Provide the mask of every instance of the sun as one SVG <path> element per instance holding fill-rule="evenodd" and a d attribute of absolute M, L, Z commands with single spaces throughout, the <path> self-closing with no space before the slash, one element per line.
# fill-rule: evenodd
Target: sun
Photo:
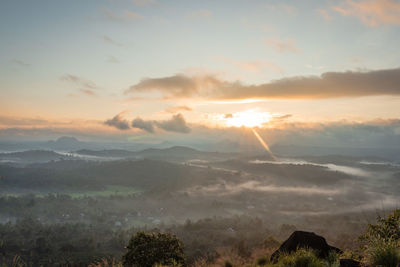
<path fill-rule="evenodd" d="M 223 119 L 224 120 L 226 125 L 229 126 L 238 127 L 242 127 L 242 126 L 251 128 L 256 127 L 260 127 L 264 124 L 270 121 L 272 117 L 270 113 L 266 112 L 260 112 L 253 110 L 246 110 L 248 111 L 239 112 L 231 114 L 226 114 Z"/>

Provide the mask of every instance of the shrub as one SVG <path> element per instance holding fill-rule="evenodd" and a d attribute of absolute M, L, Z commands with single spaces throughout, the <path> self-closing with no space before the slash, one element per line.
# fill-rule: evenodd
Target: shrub
<path fill-rule="evenodd" d="M 385 218 L 379 216 L 377 219 L 377 224 L 369 224 L 365 234 L 360 239 L 365 242 L 364 251 L 366 255 L 366 259 L 368 263 L 374 266 L 396 267 L 400 265 L 400 209 L 396 209 Z"/>
<path fill-rule="evenodd" d="M 102 259 L 94 261 L 94 262 L 88 265 L 88 267 L 122 267 L 122 263 L 118 263 L 113 259 L 102 258 Z"/>
<path fill-rule="evenodd" d="M 339 256 L 337 252 L 331 251 L 328 255 L 328 257 L 326 259 L 326 265 L 330 267 L 339 266 L 340 264 Z"/>
<path fill-rule="evenodd" d="M 182 242 L 177 238 L 169 234 L 157 233 L 147 234 L 143 232 L 138 232 L 131 238 L 127 247 L 128 251 L 123 256 L 123 266 L 130 266 L 151 267 L 157 264 L 159 265 L 176 266 L 181 266 L 185 265 L 185 261 L 184 256 Z"/>
<path fill-rule="evenodd" d="M 367 241 L 371 239 L 375 239 L 388 240 L 392 239 L 395 240 L 400 240 L 400 209 L 396 209 L 385 218 L 378 216 L 377 220 L 377 224 L 369 224 L 366 233 L 360 238 Z"/>
<path fill-rule="evenodd" d="M 376 266 L 392 267 L 396 267 L 400 266 L 400 254 L 398 241 L 393 240 L 376 240 L 374 244 L 370 244 L 367 250 L 367 258 L 371 265 Z"/>
<path fill-rule="evenodd" d="M 326 263 L 322 260 L 318 258 L 312 250 L 300 248 L 295 252 L 288 254 L 282 254 L 279 258 L 278 263 L 277 261 L 277 266 L 282 267 L 325 267 Z"/>
<path fill-rule="evenodd" d="M 256 263 L 258 267 L 259 266 L 263 266 L 267 265 L 268 261 L 268 259 L 264 256 L 258 258 Z"/>

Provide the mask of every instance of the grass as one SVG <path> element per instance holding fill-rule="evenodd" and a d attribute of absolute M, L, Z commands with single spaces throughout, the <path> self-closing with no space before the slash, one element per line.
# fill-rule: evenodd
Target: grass
<path fill-rule="evenodd" d="M 388 240 L 382 241 L 375 242 L 374 246 L 369 247 L 367 251 L 369 260 L 369 263 L 373 266 L 396 267 L 400 266 L 400 250 L 399 241 L 395 240 Z"/>

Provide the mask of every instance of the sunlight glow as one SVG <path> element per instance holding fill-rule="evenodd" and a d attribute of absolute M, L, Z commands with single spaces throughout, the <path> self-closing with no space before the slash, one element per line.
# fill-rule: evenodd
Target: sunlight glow
<path fill-rule="evenodd" d="M 237 100 L 221 100 L 211 101 L 207 101 L 204 103 L 211 104 L 244 104 L 251 103 L 266 102 L 266 100 L 264 99 L 239 99 Z"/>
<path fill-rule="evenodd" d="M 251 128 L 254 127 L 260 127 L 271 120 L 272 116 L 270 113 L 266 112 L 258 112 L 254 110 L 249 110 L 247 111 L 239 112 L 232 114 L 226 114 L 223 119 L 225 122 L 227 126 L 242 127 L 242 126 Z"/>
<path fill-rule="evenodd" d="M 270 148 L 266 142 L 264 140 L 253 127 L 252 130 L 252 131 L 258 140 L 264 148 L 276 162 L 278 160 L 276 156 L 274 155 L 270 149 Z"/>

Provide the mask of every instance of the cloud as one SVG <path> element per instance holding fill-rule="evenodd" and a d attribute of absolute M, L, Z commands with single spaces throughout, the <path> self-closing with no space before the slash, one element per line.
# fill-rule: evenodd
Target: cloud
<path fill-rule="evenodd" d="M 185 120 L 182 114 L 176 114 L 178 115 L 174 115 L 171 119 L 162 121 L 155 121 L 155 125 L 160 128 L 166 131 L 173 132 L 185 133 L 189 133 L 191 130 L 187 125 Z"/>
<path fill-rule="evenodd" d="M 79 87 L 78 90 L 79 92 L 89 96 L 97 96 L 96 92 L 94 91 L 98 89 L 98 87 L 95 83 L 91 81 L 78 76 L 73 75 L 69 74 L 67 74 L 60 77 L 60 80 L 66 82 L 71 83 Z M 71 93 L 67 95 L 72 97 L 77 96 L 76 94 Z"/>
<path fill-rule="evenodd" d="M 91 96 L 97 96 L 97 95 L 93 90 L 87 89 L 80 89 L 78 90 L 84 94 Z"/>
<path fill-rule="evenodd" d="M 327 10 L 323 9 L 317 9 L 318 14 L 327 21 L 328 21 L 332 20 L 332 16 Z"/>
<path fill-rule="evenodd" d="M 122 14 L 118 14 L 108 9 L 104 9 L 103 12 L 103 16 L 107 19 L 111 21 L 123 23 L 139 20 L 139 19 L 143 18 L 142 16 L 134 12 L 127 10 L 125 10 Z"/>
<path fill-rule="evenodd" d="M 133 3 L 138 6 L 142 6 L 151 5 L 158 4 L 158 2 L 154 0 L 132 0 Z"/>
<path fill-rule="evenodd" d="M 251 72 L 255 73 L 260 72 L 264 69 L 268 69 L 277 72 L 283 72 L 283 70 L 280 66 L 275 63 L 266 61 L 238 61 L 233 59 L 225 58 L 221 58 L 224 62 L 234 66 L 243 71 Z"/>
<path fill-rule="evenodd" d="M 113 56 L 108 56 L 107 58 L 107 62 L 112 63 L 120 63 L 119 59 Z"/>
<path fill-rule="evenodd" d="M 42 118 L 26 118 L 16 117 L 4 116 L 0 116 L 0 126 L 30 126 L 45 125 L 51 123 L 47 120 Z"/>
<path fill-rule="evenodd" d="M 126 92 L 127 93 L 141 92 L 152 91 L 158 91 L 166 95 L 164 97 L 187 97 L 192 96 L 196 94 L 202 89 L 206 87 L 213 87 L 221 83 L 218 79 L 213 76 L 209 75 L 203 76 L 189 77 L 182 74 L 178 74 L 173 76 L 160 78 L 146 78 L 142 80 L 137 84 L 130 87 Z"/>
<path fill-rule="evenodd" d="M 192 12 L 191 12 L 186 15 L 187 18 L 209 18 L 213 15 L 212 14 L 209 10 L 200 10 Z"/>
<path fill-rule="evenodd" d="M 296 49 L 296 44 L 294 40 L 290 39 L 289 39 L 285 41 L 277 39 L 273 39 L 269 38 L 265 40 L 266 44 L 272 48 L 273 49 L 281 53 L 288 52 L 296 53 L 301 52 L 297 47 Z"/>
<path fill-rule="evenodd" d="M 183 112 L 188 111 L 193 111 L 193 109 L 187 106 L 172 106 L 174 107 L 170 107 L 165 110 L 166 112 L 171 113 Z"/>
<path fill-rule="evenodd" d="M 271 120 L 274 122 L 275 122 L 279 121 L 278 122 L 286 120 L 292 117 L 294 115 L 290 114 L 284 114 L 286 115 L 281 115 L 273 116 Z"/>
<path fill-rule="evenodd" d="M 31 66 L 31 64 L 23 61 L 21 60 L 15 59 L 11 61 L 13 62 L 11 63 L 13 63 L 19 66 L 23 67 L 27 67 Z"/>
<path fill-rule="evenodd" d="M 288 14 L 290 15 L 294 15 L 296 13 L 296 9 L 295 6 L 290 5 L 286 4 L 269 4 L 271 5 L 267 5 L 267 8 L 272 11 L 276 12 L 277 11 L 283 11 Z"/>
<path fill-rule="evenodd" d="M 357 18 L 364 24 L 369 26 L 374 27 L 382 25 L 400 25 L 400 2 L 393 0 L 363 0 L 359 1 L 347 0 L 342 4 L 332 8 L 344 16 L 352 16 Z"/>
<path fill-rule="evenodd" d="M 69 74 L 67 74 L 60 77 L 60 80 L 68 82 L 74 83 L 80 86 L 91 89 L 96 89 L 98 88 L 95 83 L 94 83 L 91 81 L 84 79 L 84 78 Z"/>
<path fill-rule="evenodd" d="M 104 124 L 109 126 L 114 127 L 120 130 L 126 130 L 130 129 L 129 122 L 123 118 L 121 113 L 115 116 L 111 119 L 105 121 Z"/>
<path fill-rule="evenodd" d="M 154 133 L 154 121 L 150 121 L 150 120 L 147 121 L 140 118 L 137 118 L 133 120 L 131 124 L 132 127 L 135 128 L 143 130 L 147 132 Z"/>
<path fill-rule="evenodd" d="M 102 38 L 104 41 L 105 42 L 108 44 L 114 45 L 117 46 L 122 46 L 122 44 L 118 42 L 117 42 L 110 37 L 106 35 L 105 34 Z"/>
<path fill-rule="evenodd" d="M 255 85 L 247 85 L 240 82 L 230 82 L 219 79 L 215 76 L 186 76 L 181 74 L 162 78 L 148 78 L 135 85 L 131 86 L 127 93 L 131 93 L 151 91 L 157 91 L 167 98 L 180 98 L 197 97 L 205 99 L 222 100 L 247 99 L 315 99 L 388 95 L 400 95 L 400 68 L 390 69 L 367 71 L 329 72 L 324 73 L 319 76 L 303 76 L 291 77 L 270 81 L 272 82 Z"/>
<path fill-rule="evenodd" d="M 137 128 L 148 132 L 153 133 L 155 132 L 155 127 L 159 128 L 165 131 L 172 132 L 184 133 L 188 133 L 192 130 L 187 126 L 187 124 L 182 114 L 177 114 L 173 116 L 171 117 L 173 118 L 166 120 L 161 120 L 157 121 L 155 120 L 144 120 L 140 118 L 133 119 L 132 124 L 131 124 L 133 128 Z"/>
<path fill-rule="evenodd" d="M 129 19 L 138 19 L 142 18 L 142 16 L 134 12 L 130 11 L 125 11 L 124 16 Z"/>
<path fill-rule="evenodd" d="M 228 113 L 230 114 L 225 114 L 224 116 L 224 120 L 225 119 L 233 118 L 233 114 L 232 114 Z"/>

